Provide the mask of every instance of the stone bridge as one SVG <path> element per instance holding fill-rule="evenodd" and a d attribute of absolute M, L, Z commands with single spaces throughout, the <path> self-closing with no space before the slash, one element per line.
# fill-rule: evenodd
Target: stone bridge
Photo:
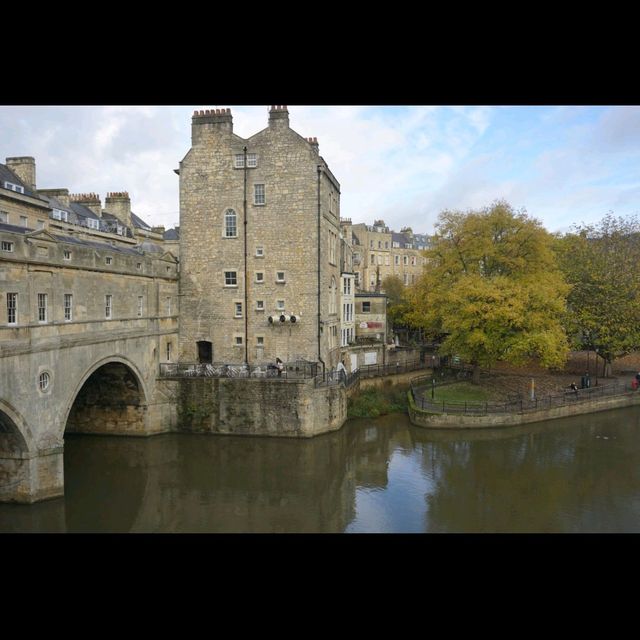
<path fill-rule="evenodd" d="M 175 402 L 163 392 L 157 378 L 160 364 L 177 344 L 177 316 L 77 323 L 66 328 L 50 327 L 1 328 L 0 337 L 0 501 L 31 502 L 64 495 L 63 445 L 65 432 L 145 436 L 173 430 L 176 422 Z"/>

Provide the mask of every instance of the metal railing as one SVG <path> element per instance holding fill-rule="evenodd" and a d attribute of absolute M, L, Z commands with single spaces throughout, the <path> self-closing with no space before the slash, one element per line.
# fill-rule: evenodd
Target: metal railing
<path fill-rule="evenodd" d="M 276 380 L 311 379 L 317 377 L 318 363 L 287 363 L 280 372 L 275 365 L 257 365 L 248 367 L 243 364 L 232 364 L 214 363 L 210 364 L 194 363 L 160 363 L 160 378 L 189 378 L 200 377 L 223 378 L 268 378 Z"/>
<path fill-rule="evenodd" d="M 633 389 L 630 381 L 619 380 L 610 384 L 575 390 L 566 390 L 561 393 L 537 397 L 532 400 L 519 394 L 513 394 L 504 402 L 459 402 L 437 401 L 431 398 L 432 389 L 452 384 L 457 380 L 438 381 L 432 376 L 419 376 L 411 381 L 411 391 L 415 405 L 425 411 L 435 413 L 449 413 L 467 415 L 482 415 L 502 413 L 523 413 L 539 411 L 578 403 L 587 402 L 606 397 L 627 395 L 640 392 Z"/>

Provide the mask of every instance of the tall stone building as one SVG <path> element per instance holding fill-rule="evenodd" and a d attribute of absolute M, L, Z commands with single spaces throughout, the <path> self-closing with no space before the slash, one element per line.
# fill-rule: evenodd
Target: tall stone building
<path fill-rule="evenodd" d="M 328 368 L 336 365 L 340 357 L 340 256 L 339 233 L 340 185 L 319 153 L 317 138 L 304 138 L 289 127 L 289 112 L 285 106 L 271 106 L 267 127 L 245 140 L 234 133 L 230 109 L 195 112 L 192 119 L 192 146 L 180 164 L 180 260 L 181 264 L 180 359 L 185 362 L 205 362 L 265 364 L 279 358 L 287 363 L 298 360 L 323 361 Z"/>

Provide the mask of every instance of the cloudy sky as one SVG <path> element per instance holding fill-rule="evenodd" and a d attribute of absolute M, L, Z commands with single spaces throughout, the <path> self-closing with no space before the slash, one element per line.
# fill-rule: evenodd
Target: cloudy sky
<path fill-rule="evenodd" d="M 360 223 L 382 218 L 394 229 L 409 225 L 417 232 L 431 233 L 439 212 L 446 208 L 463 210 L 485 206 L 500 197 L 541 220 L 550 231 L 566 230 L 574 223 L 596 221 L 609 211 L 622 215 L 640 213 L 640 107 L 532 107 L 333 107 L 289 106 L 291 127 L 303 136 L 317 136 L 321 153 L 342 185 L 342 215 Z M 28 155 L 36 157 L 38 188 L 69 188 L 70 192 L 97 192 L 103 199 L 108 191 L 128 191 L 132 198 L 132 210 L 150 224 L 172 226 L 179 222 L 178 177 L 173 171 L 190 147 L 190 120 L 193 110 L 231 106 L 236 134 L 247 138 L 267 125 L 268 106 L 196 105 L 186 107 L 0 107 L 0 162 L 6 157 Z"/>

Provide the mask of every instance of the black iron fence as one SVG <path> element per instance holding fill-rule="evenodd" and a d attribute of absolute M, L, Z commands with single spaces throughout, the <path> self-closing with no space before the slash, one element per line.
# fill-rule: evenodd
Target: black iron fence
<path fill-rule="evenodd" d="M 160 363 L 160 378 L 210 377 L 215 378 L 268 378 L 285 380 L 300 379 L 312 379 L 318 375 L 318 364 L 310 362 L 295 362 L 284 364 L 281 371 L 275 364 L 261 365 L 228 364 L 218 363 L 207 364 L 197 363 Z"/>
<path fill-rule="evenodd" d="M 420 376 L 411 380 L 411 391 L 415 405 L 425 411 L 436 413 L 448 413 L 468 415 L 482 415 L 502 413 L 521 413 L 532 412 L 570 405 L 576 403 L 587 402 L 606 397 L 627 395 L 640 392 L 633 389 L 629 380 L 620 380 L 604 385 L 577 390 L 568 389 L 560 393 L 537 397 L 533 399 L 525 397 L 520 394 L 514 394 L 502 402 L 460 402 L 438 401 L 432 398 L 433 392 L 436 388 L 456 383 L 456 379 L 450 379 L 443 382 L 438 380 L 433 376 Z"/>

